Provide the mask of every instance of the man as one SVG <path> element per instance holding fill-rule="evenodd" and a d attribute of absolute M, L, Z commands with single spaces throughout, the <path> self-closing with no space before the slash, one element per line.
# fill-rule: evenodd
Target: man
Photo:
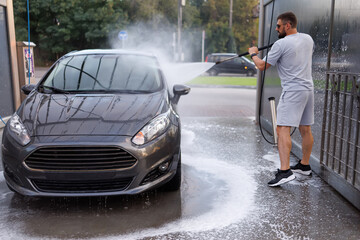
<path fill-rule="evenodd" d="M 278 33 L 279 40 L 275 42 L 268 54 L 266 65 L 266 69 L 276 64 L 281 82 L 282 90 L 277 109 L 277 123 L 278 147 L 281 165 L 273 180 L 268 183 L 269 186 L 277 186 L 295 179 L 295 177 L 292 171 L 307 175 L 311 175 L 311 170 L 309 162 L 313 144 L 313 138 L 311 130 L 311 126 L 314 122 L 314 102 L 313 83 L 311 74 L 312 60 L 312 56 L 314 45 L 313 39 L 307 34 L 297 33 L 297 19 L 293 12 L 286 12 L 278 16 L 276 30 Z M 291 137 L 290 135 L 291 127 L 298 127 L 302 138 L 302 159 L 294 166 L 290 166 Z M 265 61 L 258 57 L 258 47 L 249 48 L 249 53 L 255 64 L 262 72 L 265 68 Z"/>

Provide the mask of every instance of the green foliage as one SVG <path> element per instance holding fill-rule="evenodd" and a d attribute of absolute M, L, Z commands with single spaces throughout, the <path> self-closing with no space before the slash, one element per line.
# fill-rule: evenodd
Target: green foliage
<path fill-rule="evenodd" d="M 194 85 L 223 85 L 252 86 L 256 86 L 257 84 L 257 79 L 254 77 L 236 77 L 216 76 L 217 77 L 211 76 L 200 76 L 188 82 L 187 83 L 187 84 Z"/>
<path fill-rule="evenodd" d="M 248 1 L 240 0 L 234 0 L 233 23 L 233 30 L 234 36 L 236 43 L 238 53 L 239 52 L 247 52 L 248 48 L 254 45 L 257 46 L 258 26 L 258 19 L 253 16 L 254 7 L 255 9 L 259 1 L 255 0 L 246 0 Z"/>
<path fill-rule="evenodd" d="M 207 42 L 207 53 L 216 52 L 245 52 L 251 46 L 257 44 L 258 26 L 258 19 L 253 16 L 253 11 L 259 2 L 256 0 L 233 0 L 233 11 L 232 28 L 229 30 L 229 17 L 230 13 L 229 8 L 229 0 L 209 0 L 204 2 L 200 14 L 203 20 L 203 24 L 206 26 Z"/>
<path fill-rule="evenodd" d="M 64 0 L 30 0 L 30 27 L 31 39 L 43 53 L 49 56 L 49 60 L 53 60 L 59 56 L 69 51 L 87 48 L 102 47 L 107 47 L 108 43 L 107 38 L 111 33 L 124 27 L 128 22 L 128 18 L 127 13 L 123 11 L 127 4 L 117 1 L 89 0 L 88 1 L 72 0 L 62 1 Z M 15 20 L 17 40 L 19 41 L 27 39 L 27 22 L 26 1 L 19 0 L 14 2 Z"/>
<path fill-rule="evenodd" d="M 37 50 L 40 56 L 46 60 L 53 60 L 70 51 L 91 48 L 109 48 L 111 43 L 109 39 L 116 39 L 117 33 L 121 30 L 140 23 L 146 23 L 147 30 L 152 32 L 163 31 L 177 32 L 178 10 L 178 0 L 89 0 L 85 1 L 79 0 L 30 0 L 30 25 L 31 41 L 37 44 Z M 258 19 L 252 17 L 252 10 L 258 4 L 258 0 L 233 0 L 233 27 L 229 29 L 229 0 L 187 0 L 186 5 L 183 9 L 183 20 L 182 24 L 184 35 L 189 37 L 195 47 L 192 59 L 201 60 L 196 56 L 201 54 L 201 31 L 206 29 L 206 53 L 217 52 L 239 52 L 246 51 L 249 46 L 256 43 Z M 27 15 L 26 0 L 13 0 L 17 41 L 27 41 Z"/>

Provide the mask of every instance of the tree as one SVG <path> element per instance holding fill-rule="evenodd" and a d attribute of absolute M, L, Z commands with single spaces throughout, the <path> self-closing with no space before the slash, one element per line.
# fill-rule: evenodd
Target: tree
<path fill-rule="evenodd" d="M 73 50 L 77 50 L 86 48 L 105 47 L 108 45 L 107 37 L 128 24 L 127 13 L 122 10 L 126 8 L 126 3 L 119 1 L 87 0 L 89 1 L 71 0 L 64 1 L 62 0 L 30 0 L 30 28 L 31 38 L 37 45 L 43 55 L 49 56 L 49 60 L 53 60 L 63 54 Z M 26 1 L 19 0 L 14 2 L 15 22 L 17 39 L 22 40 L 27 39 L 27 22 Z"/>
<path fill-rule="evenodd" d="M 209 1 L 203 2 L 200 14 L 201 18 L 206 29 L 207 39 L 207 52 L 234 52 L 234 50 L 238 52 L 246 51 L 247 48 L 256 42 L 257 38 L 257 31 L 258 20 L 252 16 L 253 10 L 258 4 L 258 0 L 234 0 L 233 5 L 233 22 L 232 29 L 228 29 L 229 23 L 229 0 L 207 0 Z"/>
<path fill-rule="evenodd" d="M 69 51 L 90 48 L 105 48 L 112 47 L 120 43 L 116 36 L 120 30 L 129 30 L 134 38 L 126 44 L 138 45 L 151 42 L 170 52 L 174 50 L 173 39 L 173 34 L 177 32 L 178 8 L 178 0 L 89 0 L 85 1 L 79 0 L 30 0 L 30 23 L 31 41 L 36 42 L 37 59 L 42 58 L 52 61 Z M 187 0 L 186 5 L 183 9 L 183 48 L 188 51 L 186 56 L 191 56 L 188 61 L 200 60 L 201 50 L 201 31 L 206 29 L 206 52 L 244 52 L 251 44 L 256 44 L 258 19 L 252 16 L 252 10 L 258 5 L 258 0 L 233 0 L 233 25 L 229 30 L 229 0 Z M 27 17 L 26 0 L 14 0 L 14 11 L 17 41 L 27 40 Z"/>
<path fill-rule="evenodd" d="M 235 39 L 238 52 L 246 52 L 251 45 L 257 45 L 258 27 L 258 17 L 253 16 L 253 12 L 254 8 L 256 8 L 258 4 L 258 0 L 234 0 L 233 23 L 233 31 Z"/>

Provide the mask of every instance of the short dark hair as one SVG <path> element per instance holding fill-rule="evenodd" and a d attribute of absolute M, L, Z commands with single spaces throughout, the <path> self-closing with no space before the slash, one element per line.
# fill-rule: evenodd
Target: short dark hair
<path fill-rule="evenodd" d="M 292 28 L 296 28 L 297 26 L 297 19 L 294 13 L 292 12 L 287 12 L 280 14 L 277 18 L 278 21 L 280 19 L 284 24 L 288 22 L 289 22 L 292 27 Z"/>

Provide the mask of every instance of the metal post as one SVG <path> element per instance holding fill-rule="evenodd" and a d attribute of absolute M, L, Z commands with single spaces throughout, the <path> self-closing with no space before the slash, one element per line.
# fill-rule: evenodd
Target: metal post
<path fill-rule="evenodd" d="M 330 146 L 330 141 L 332 125 L 334 109 L 333 111 L 333 99 L 336 86 L 335 75 L 336 74 L 332 74 L 332 75 L 331 79 L 329 79 L 331 82 L 330 104 L 328 110 L 329 108 L 329 116 L 327 134 L 327 145 Z M 328 150 L 327 152 L 326 159 L 326 166 L 328 166 L 329 158 L 330 154 Z"/>
<path fill-rule="evenodd" d="M 31 59 L 30 55 L 31 57 L 30 46 L 30 21 L 29 4 L 29 0 L 27 0 L 27 13 L 28 29 L 28 70 L 29 68 L 28 75 L 28 84 L 30 84 L 31 72 Z"/>
<path fill-rule="evenodd" d="M 320 159 L 320 163 L 323 163 L 324 159 L 325 149 L 324 150 L 325 136 L 327 118 L 328 100 L 329 84 L 330 78 L 330 74 L 328 71 L 326 75 L 325 92 L 323 113 L 322 132 L 321 139 L 321 143 L 320 152 L 321 150 Z"/>
<path fill-rule="evenodd" d="M 330 67 L 331 58 L 332 50 L 332 37 L 333 33 L 334 17 L 335 4 L 335 0 L 332 0 L 331 7 L 330 25 L 329 30 L 328 50 L 327 67 L 327 71 L 329 71 Z"/>
<path fill-rule="evenodd" d="M 229 27 L 231 30 L 232 26 L 232 22 L 233 8 L 233 0 L 230 0 L 230 6 L 229 21 Z"/>
<path fill-rule="evenodd" d="M 205 41 L 205 30 L 203 30 L 202 33 L 202 56 L 201 59 L 203 63 L 204 61 L 204 55 Z"/>
<path fill-rule="evenodd" d="M 263 46 L 264 44 L 264 4 L 264 0 L 260 0 L 260 8 L 259 23 L 258 46 Z M 256 98 L 256 113 L 258 113 L 259 112 L 260 102 L 261 101 L 260 96 L 261 96 L 260 89 L 261 84 L 262 74 L 259 70 L 257 70 L 258 74 L 257 75 L 257 79 Z M 259 115 L 255 113 L 256 118 L 255 120 L 257 124 L 260 120 Z"/>
<path fill-rule="evenodd" d="M 348 81 L 349 75 L 346 75 L 345 78 L 344 82 L 344 86 L 342 104 L 341 112 L 343 113 L 341 118 L 341 122 L 340 124 L 341 128 L 340 132 L 341 132 L 340 138 L 340 142 L 339 153 L 340 159 L 342 159 L 343 153 L 343 142 L 345 141 L 344 136 L 344 131 L 345 127 L 344 127 L 346 112 L 346 106 L 347 100 L 346 102 L 347 97 Z M 341 165 L 342 161 L 339 161 L 338 168 L 338 175 L 339 173 L 340 175 L 342 166 Z"/>
<path fill-rule="evenodd" d="M 348 129 L 349 129 L 347 137 L 347 145 L 345 153 L 346 153 L 345 160 L 345 167 L 346 165 L 345 174 L 345 179 L 348 180 L 348 174 L 350 155 L 350 148 L 351 136 L 352 130 L 351 132 L 352 127 L 353 115 L 353 110 L 354 94 L 356 86 L 355 76 L 352 76 L 351 81 L 351 89 L 350 102 L 349 109 L 348 124 L 349 122 Z"/>
<path fill-rule="evenodd" d="M 358 160 L 357 155 L 358 149 L 359 135 L 359 131 L 360 125 L 359 127 L 360 117 L 360 108 L 357 108 L 357 113 L 355 129 L 355 139 L 354 146 L 352 167 L 352 185 L 355 186 L 356 180 L 356 176 L 357 162 Z"/>
<path fill-rule="evenodd" d="M 278 138 L 276 130 L 277 124 L 276 114 L 275 99 L 274 97 L 272 97 L 268 98 L 268 99 L 270 103 L 271 112 L 272 118 L 272 122 L 273 132 L 274 142 L 276 146 L 278 142 L 278 140 L 277 142 Z"/>
<path fill-rule="evenodd" d="M 341 75 L 339 74 L 335 80 L 336 86 L 336 88 L 334 92 L 335 96 L 335 100 L 334 119 L 334 133 L 332 137 L 333 139 L 332 141 L 333 143 L 331 169 L 334 170 L 335 166 L 336 156 L 336 152 L 337 140 L 338 136 L 337 134 L 338 128 L 339 110 L 340 95 L 341 85 Z M 340 161 L 341 157 L 339 157 L 338 161 Z"/>
<path fill-rule="evenodd" d="M 354 142 L 354 149 L 352 159 L 352 185 L 355 186 L 356 180 L 357 161 L 358 161 L 357 155 L 358 149 L 359 138 L 360 118 L 360 95 L 358 91 L 359 87 L 357 81 L 356 82 L 354 77 L 354 82 L 355 86 L 354 90 L 352 94 L 354 97 L 357 103 L 356 105 L 357 107 L 356 109 L 357 113 L 355 121 L 355 125 Z"/>
<path fill-rule="evenodd" d="M 181 61 L 182 48 L 181 45 L 181 37 L 182 21 L 182 0 L 178 0 L 178 35 L 177 44 L 178 50 L 177 48 L 178 52 L 178 58 L 179 56 L 178 60 Z"/>

